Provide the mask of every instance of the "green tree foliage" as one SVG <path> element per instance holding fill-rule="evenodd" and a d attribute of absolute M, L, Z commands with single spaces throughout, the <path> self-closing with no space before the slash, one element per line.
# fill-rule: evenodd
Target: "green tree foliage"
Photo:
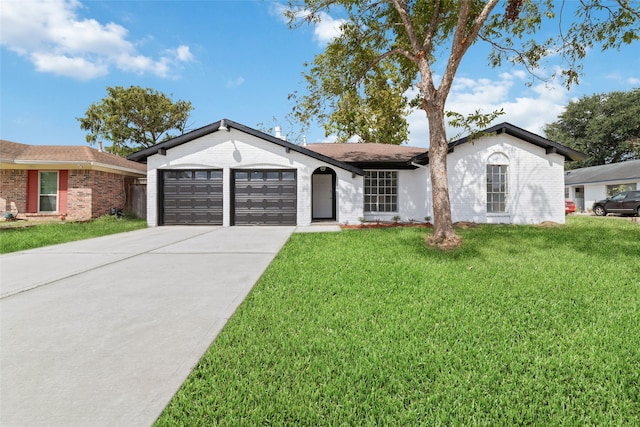
<path fill-rule="evenodd" d="M 559 120 L 546 126 L 544 130 L 546 135 L 550 139 L 571 147 L 588 155 L 585 161 L 568 163 L 567 168 L 576 168 L 614 163 L 634 159 L 640 159 L 640 88 L 627 92 L 616 91 L 609 93 L 595 94 L 591 96 L 585 96 L 576 101 L 570 102 L 565 111 L 559 116 Z"/>
<path fill-rule="evenodd" d="M 77 118 L 80 123 L 81 129 L 87 131 L 86 139 L 89 144 L 94 145 L 99 141 L 106 140 L 112 142 L 112 146 L 105 148 L 109 152 L 125 157 L 129 154 L 151 146 L 184 133 L 192 107 L 191 102 L 178 100 L 174 102 L 169 96 L 149 88 L 145 89 L 138 86 L 133 86 L 126 88 L 116 86 L 106 88 L 109 95 L 97 103 L 91 104 L 85 113 L 85 117 Z"/>
<path fill-rule="evenodd" d="M 542 39 L 534 37 L 546 19 L 560 19 L 565 10 L 565 2 L 551 0 L 307 0 L 300 2 L 290 0 L 288 16 L 293 27 L 305 22 L 317 22 L 326 14 L 338 11 L 345 19 L 340 35 L 329 43 L 325 51 L 317 55 L 304 74 L 306 93 L 297 97 L 293 114 L 304 126 L 316 121 L 324 125 L 327 133 L 336 133 L 341 141 L 358 134 L 362 140 L 400 144 L 407 139 L 407 112 L 416 107 L 423 110 L 429 125 L 430 139 L 429 155 L 434 214 L 434 231 L 428 243 L 441 247 L 454 247 L 460 244 L 460 239 L 453 229 L 446 169 L 447 144 L 445 104 L 461 60 L 470 48 L 481 40 L 491 45 L 490 65 L 499 66 L 506 62 L 522 65 L 532 72 L 544 65 L 543 60 L 550 56 L 563 58 L 564 65 L 557 74 L 569 87 L 578 81 L 581 60 L 588 50 L 599 44 L 603 49 L 615 48 L 638 39 L 640 11 L 637 0 L 585 0 L 567 5 L 576 15 L 575 19 L 564 17 L 559 33 Z M 483 114 L 477 112 L 469 116 L 449 115 L 462 127 L 481 127 L 488 122 Z M 498 116 L 498 111 L 488 114 Z"/>

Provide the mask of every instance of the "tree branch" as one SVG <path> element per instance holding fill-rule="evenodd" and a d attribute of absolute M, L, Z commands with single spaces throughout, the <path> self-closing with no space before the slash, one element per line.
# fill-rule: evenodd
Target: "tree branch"
<path fill-rule="evenodd" d="M 398 12 L 401 18 L 409 39 L 412 48 L 416 53 L 420 51 L 421 47 L 414 27 L 409 14 L 406 1 L 404 0 L 387 0 L 390 1 Z"/>
<path fill-rule="evenodd" d="M 525 57 L 521 52 L 514 48 L 507 47 L 500 45 L 493 41 L 480 34 L 477 37 L 481 40 L 490 44 L 494 49 L 505 52 L 510 52 L 520 59 L 518 62 L 525 67 L 526 71 L 536 79 L 542 81 L 548 81 L 544 77 L 534 72 L 534 71 L 530 66 L 528 62 L 524 59 Z"/>
<path fill-rule="evenodd" d="M 368 71 L 378 64 L 384 59 L 394 55 L 401 55 L 414 62 L 416 62 L 417 59 L 412 53 L 402 49 L 393 49 L 378 56 L 372 61 L 366 64 L 361 73 L 351 82 L 354 86 L 364 78 Z"/>
<path fill-rule="evenodd" d="M 631 8 L 621 0 L 616 0 L 620 7 L 636 17 L 636 18 L 640 20 L 640 10 L 634 10 Z"/>
<path fill-rule="evenodd" d="M 470 31 L 466 33 L 471 7 L 471 0 L 462 0 L 461 7 L 450 54 L 446 69 L 438 90 L 445 99 L 448 94 L 458 67 L 462 58 L 470 46 L 475 42 L 482 27 L 488 18 L 491 12 L 500 0 L 491 0 L 486 3 L 482 10 L 474 20 L 473 24 Z"/>
<path fill-rule="evenodd" d="M 425 39 L 423 43 L 423 48 L 424 52 L 431 52 L 433 47 L 433 37 L 440 23 L 440 12 L 441 0 L 438 0 L 435 4 L 434 9 L 429 26 L 428 30 L 425 36 Z"/>

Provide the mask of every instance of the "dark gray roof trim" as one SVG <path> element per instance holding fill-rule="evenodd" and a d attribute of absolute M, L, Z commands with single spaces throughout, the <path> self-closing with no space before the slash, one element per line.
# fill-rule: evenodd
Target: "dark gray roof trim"
<path fill-rule="evenodd" d="M 565 171 L 565 185 L 587 184 L 601 182 L 607 182 L 640 181 L 640 160 L 630 160 L 628 161 L 595 166 Z"/>
<path fill-rule="evenodd" d="M 505 122 L 483 130 L 482 133 L 490 134 L 494 133 L 498 134 L 505 133 L 545 149 L 547 154 L 556 153 L 564 156 L 566 161 L 579 161 L 588 158 L 585 154 L 555 142 L 513 125 Z M 473 139 L 467 137 L 463 138 L 448 144 L 449 148 L 449 152 L 453 152 L 456 146 L 466 143 Z M 428 152 L 416 157 L 414 161 L 420 164 L 428 164 Z"/>
<path fill-rule="evenodd" d="M 315 152 L 298 145 L 283 140 L 232 121 L 227 119 L 223 119 L 218 121 L 184 134 L 127 156 L 127 159 L 144 163 L 146 163 L 148 157 L 157 154 L 162 150 L 167 150 L 212 133 L 218 131 L 222 120 L 227 128 L 232 128 L 283 147 L 283 148 L 294 151 L 337 167 L 359 175 L 364 175 L 364 171 L 359 168 Z"/>

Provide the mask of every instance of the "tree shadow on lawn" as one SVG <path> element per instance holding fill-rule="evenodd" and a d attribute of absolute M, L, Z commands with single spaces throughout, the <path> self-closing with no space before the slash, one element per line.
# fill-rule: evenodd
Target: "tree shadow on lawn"
<path fill-rule="evenodd" d="M 459 249 L 449 252 L 445 252 L 427 246 L 421 241 L 415 241 L 415 234 L 397 236 L 403 243 L 404 248 L 423 256 L 449 259 L 480 258 L 502 254 L 508 257 L 521 256 L 525 257 L 536 251 L 548 252 L 550 257 L 556 254 L 572 254 L 616 260 L 628 256 L 640 257 L 640 226 L 630 222 L 615 222 L 583 221 L 573 224 L 545 227 L 533 225 L 491 225 L 485 224 L 456 231 L 463 237 L 463 244 Z M 418 233 L 423 239 L 425 233 Z"/>

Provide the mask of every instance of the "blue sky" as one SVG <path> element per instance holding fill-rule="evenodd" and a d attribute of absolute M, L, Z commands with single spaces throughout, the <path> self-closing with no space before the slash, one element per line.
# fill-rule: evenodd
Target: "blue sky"
<path fill-rule="evenodd" d="M 280 125 L 285 134 L 292 131 L 286 117 L 293 105 L 287 95 L 302 90 L 303 63 L 312 61 L 336 32 L 339 16 L 324 15 L 320 24 L 289 30 L 282 15 L 282 4 L 275 1 L 150 1 L 0 0 L 0 68 L 0 138 L 35 145 L 85 145 L 85 135 L 75 117 L 82 117 L 89 105 L 106 97 L 106 86 L 139 86 L 151 88 L 193 103 L 189 129 L 194 129 L 225 118 L 256 128 Z M 640 87 L 640 43 L 609 52 L 591 51 L 585 61 L 581 84 L 569 91 L 555 83 L 534 82 L 527 86 L 530 79 L 524 70 L 510 66 L 494 69 L 487 65 L 487 47 L 480 44 L 473 47 L 461 65 L 447 105 L 448 109 L 465 113 L 503 108 L 507 114 L 498 119 L 540 134 L 544 124 L 554 121 L 568 101 L 585 95 Z M 427 147 L 428 129 L 423 111 L 410 114 L 410 145 Z M 308 142 L 331 141 L 318 126 L 306 132 Z M 557 64 L 552 63 L 540 73 L 549 73 Z"/>

